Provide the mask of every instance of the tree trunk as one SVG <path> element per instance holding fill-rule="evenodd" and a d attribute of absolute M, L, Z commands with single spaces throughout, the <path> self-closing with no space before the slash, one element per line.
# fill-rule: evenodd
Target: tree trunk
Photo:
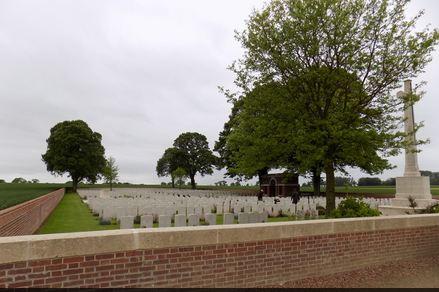
<path fill-rule="evenodd" d="M 72 184 L 73 192 L 76 193 L 77 191 L 78 182 L 78 178 L 74 177 L 72 177 Z"/>
<path fill-rule="evenodd" d="M 172 188 L 175 188 L 175 177 L 173 176 L 171 176 L 171 180 Z"/>
<path fill-rule="evenodd" d="M 319 169 L 315 168 L 314 170 L 313 168 L 313 179 L 312 177 L 313 186 L 314 196 L 320 196 L 321 192 L 320 193 L 321 181 L 321 172 Z"/>
<path fill-rule="evenodd" d="M 110 180 L 110 191 L 112 191 L 112 180 Z"/>
<path fill-rule="evenodd" d="M 325 163 L 326 183 L 326 213 L 328 216 L 331 212 L 331 211 L 335 209 L 335 178 L 334 171 L 335 173 L 333 162 L 331 161 L 326 161 Z"/>
<path fill-rule="evenodd" d="M 192 189 L 196 190 L 194 189 L 196 189 L 195 176 L 196 175 L 190 175 Z"/>
<path fill-rule="evenodd" d="M 258 172 L 259 185 L 259 189 L 262 189 L 262 176 L 267 175 L 268 173 L 268 168 L 263 168 L 265 169 L 259 170 L 258 170 L 257 174 Z"/>

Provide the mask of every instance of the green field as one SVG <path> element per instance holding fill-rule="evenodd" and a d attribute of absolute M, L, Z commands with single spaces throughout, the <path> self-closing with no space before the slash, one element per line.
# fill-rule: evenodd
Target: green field
<path fill-rule="evenodd" d="M 62 187 L 64 185 L 56 184 L 18 184 L 2 183 L 0 186 L 0 210 L 31 200 L 46 194 Z"/>

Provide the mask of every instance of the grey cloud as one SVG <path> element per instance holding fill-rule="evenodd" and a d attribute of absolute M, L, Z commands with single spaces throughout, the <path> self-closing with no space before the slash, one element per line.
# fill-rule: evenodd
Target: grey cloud
<path fill-rule="evenodd" d="M 62 0 L 58 1 L 40 0 L 5 0 L 0 2 L 0 147 L 0 177 L 9 180 L 17 176 L 39 178 L 43 181 L 65 181 L 67 177 L 54 177 L 47 173 L 41 158 L 46 149 L 46 141 L 51 127 L 63 120 L 84 119 L 92 129 L 101 133 L 107 154 L 115 157 L 120 168 L 121 180 L 136 183 L 158 183 L 164 180 L 155 175 L 155 162 L 181 132 L 196 131 L 205 134 L 212 146 L 229 114 L 230 106 L 217 89 L 218 85 L 233 87 L 233 75 L 225 68 L 242 54 L 241 48 L 234 38 L 234 29 L 241 30 L 253 8 L 262 7 L 264 0 L 233 0 L 211 1 L 200 0 L 170 1 Z M 426 126 L 419 135 L 431 138 L 432 143 L 424 148 L 420 160 L 421 168 L 436 170 L 439 158 L 434 150 L 439 137 L 434 128 L 438 90 L 434 83 L 439 69 L 437 52 L 423 79 L 429 81 L 426 98 L 416 107 L 418 120 L 425 120 Z M 436 0 L 413 1 L 412 11 L 425 8 L 427 21 L 438 27 L 434 13 L 439 8 Z M 198 180 L 201 183 L 211 183 L 222 179 L 222 171 Z M 384 177 L 401 174 L 402 156 L 394 159 L 399 168 L 385 173 Z M 363 174 L 353 170 L 356 177 Z"/>

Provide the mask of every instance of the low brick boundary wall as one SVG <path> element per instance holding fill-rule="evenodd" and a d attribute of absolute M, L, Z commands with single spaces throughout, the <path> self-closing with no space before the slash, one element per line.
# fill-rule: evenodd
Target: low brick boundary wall
<path fill-rule="evenodd" d="M 29 235 L 34 233 L 41 226 L 44 221 L 58 204 L 64 195 L 64 189 L 60 189 L 51 193 L 23 203 L 0 211 L 0 237 L 5 236 Z"/>
<path fill-rule="evenodd" d="M 0 288 L 25 287 L 253 287 L 276 285 L 289 281 L 347 271 L 398 260 L 439 254 L 439 215 L 415 215 L 359 219 L 318 220 L 297 222 L 177 228 L 160 228 L 152 230 L 125 230 L 0 238 Z"/>

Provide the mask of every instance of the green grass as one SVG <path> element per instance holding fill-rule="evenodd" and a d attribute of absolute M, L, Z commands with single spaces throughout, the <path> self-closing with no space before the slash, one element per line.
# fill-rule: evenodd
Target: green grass
<path fill-rule="evenodd" d="M 20 184 L 4 183 L 0 183 L 0 210 L 8 208 L 13 206 L 36 198 L 51 192 L 62 187 L 62 185 L 56 184 Z"/>
<path fill-rule="evenodd" d="M 66 194 L 57 207 L 48 218 L 41 228 L 37 232 L 37 234 L 44 234 L 61 233 L 76 232 L 95 231 L 106 230 L 119 229 L 119 224 L 105 225 L 99 225 L 99 218 L 94 216 L 86 204 L 81 201 L 80 197 L 76 194 L 70 193 L 71 194 Z"/>

